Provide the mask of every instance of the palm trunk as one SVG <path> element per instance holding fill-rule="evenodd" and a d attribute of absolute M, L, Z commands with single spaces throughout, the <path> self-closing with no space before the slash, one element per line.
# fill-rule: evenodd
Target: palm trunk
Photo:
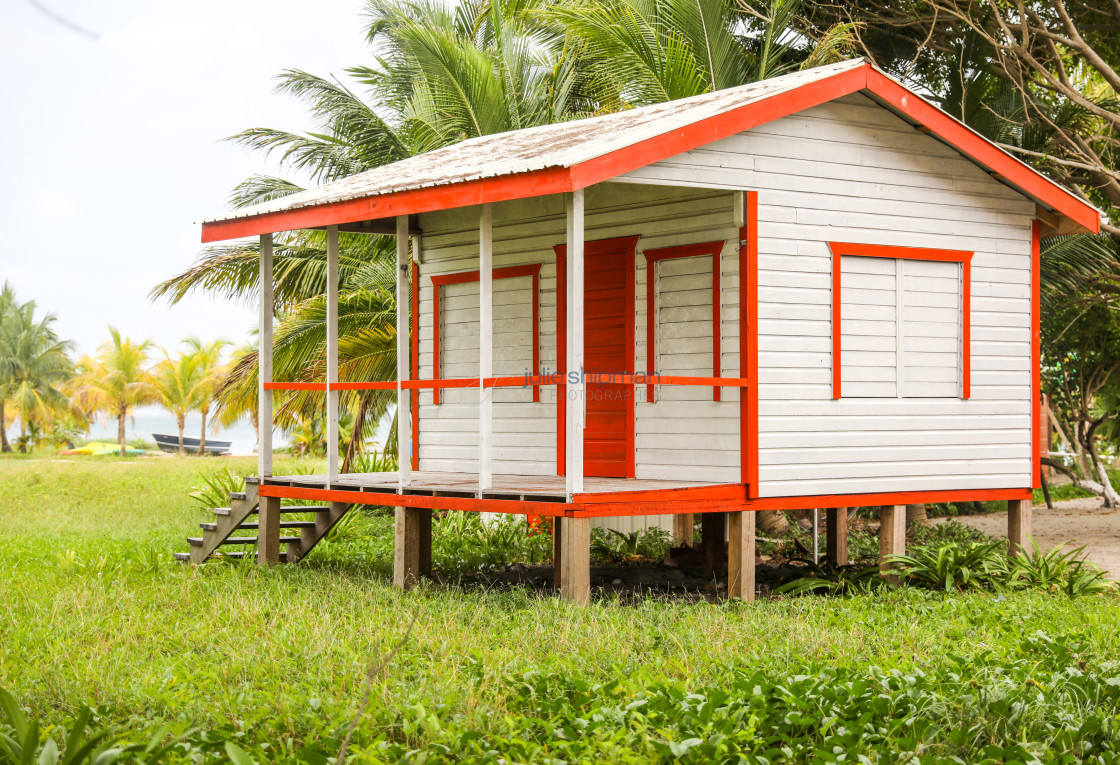
<path fill-rule="evenodd" d="M 118 406 L 118 442 L 120 449 L 120 456 L 126 456 L 127 445 L 126 444 L 126 431 L 125 424 L 127 413 L 127 407 L 123 404 Z"/>
<path fill-rule="evenodd" d="M 759 511 L 757 519 L 759 530 L 771 538 L 775 538 L 783 535 L 787 533 L 789 529 L 789 523 L 785 514 L 780 511 Z"/>
<path fill-rule="evenodd" d="M 178 452 L 180 456 L 185 456 L 184 429 L 185 431 L 185 416 L 181 414 L 177 415 L 178 437 Z"/>
<path fill-rule="evenodd" d="M 202 423 L 199 450 L 199 456 L 203 456 L 205 453 L 206 437 L 206 425 L 208 412 L 208 408 L 204 408 L 200 410 Z"/>
<path fill-rule="evenodd" d="M 7 453 L 13 452 L 7 436 L 7 427 L 5 407 L 5 402 L 0 398 L 0 452 Z"/>
<path fill-rule="evenodd" d="M 907 506 L 906 514 L 907 526 L 920 525 L 925 525 L 928 521 L 927 509 L 925 504 L 911 504 Z"/>

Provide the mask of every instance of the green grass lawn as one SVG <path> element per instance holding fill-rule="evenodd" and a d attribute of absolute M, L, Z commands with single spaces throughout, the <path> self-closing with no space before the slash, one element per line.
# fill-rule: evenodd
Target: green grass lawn
<path fill-rule="evenodd" d="M 382 665 L 348 751 L 354 762 L 672 762 L 904 762 L 956 757 L 965 762 L 1120 762 L 1120 603 L 1114 595 L 1070 599 L 1051 593 L 945 595 L 906 589 L 844 599 L 806 597 L 744 604 L 621 603 L 607 599 L 584 609 L 525 590 L 492 591 L 430 584 L 403 595 L 389 587 L 388 519 L 362 519 L 297 566 L 262 570 L 250 563 L 185 567 L 170 561 L 206 514 L 192 507 L 187 496 L 203 471 L 219 464 L 252 470 L 252 461 L 163 458 L 0 459 L 0 683 L 48 727 L 74 715 L 83 704 L 97 708 L 98 723 L 133 741 L 167 722 L 183 742 L 167 761 L 221 762 L 231 739 L 257 761 L 331 762 L 360 704 L 369 667 Z M 408 639 L 391 654 L 414 620 Z"/>

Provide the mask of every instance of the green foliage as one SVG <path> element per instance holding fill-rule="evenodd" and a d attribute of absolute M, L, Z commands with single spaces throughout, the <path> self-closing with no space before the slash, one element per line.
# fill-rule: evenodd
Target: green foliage
<path fill-rule="evenodd" d="M 898 574 L 908 584 L 933 589 L 952 591 L 990 588 L 1008 579 L 1008 566 L 1006 552 L 1006 543 L 993 542 L 961 545 L 951 543 L 933 547 L 917 547 L 908 555 L 891 556 L 888 560 L 895 565 Z"/>
<path fill-rule="evenodd" d="M 209 511 L 215 508 L 229 506 L 231 492 L 243 491 L 245 475 L 240 474 L 230 468 L 216 468 L 205 472 L 200 476 L 201 486 L 193 487 L 188 496 L 199 510 Z"/>
<path fill-rule="evenodd" d="M 1066 552 L 1061 544 L 1044 553 L 1033 539 L 1031 551 L 1022 550 L 1010 561 L 1009 584 L 1014 587 L 1025 587 L 1063 591 L 1072 596 L 1101 593 L 1113 589 L 1116 584 L 1106 579 L 1101 569 L 1085 559 L 1083 546 Z"/>
<path fill-rule="evenodd" d="M 663 528 L 651 527 L 646 529 L 625 533 L 616 530 L 596 528 L 592 530 L 591 541 L 591 554 L 593 558 L 605 563 L 630 563 L 644 561 L 661 561 L 667 556 L 672 543 L 671 537 Z"/>
<path fill-rule="evenodd" d="M 479 513 L 461 512 L 449 512 L 441 516 L 437 515 L 433 523 L 433 562 L 442 571 L 454 575 L 485 567 L 493 567 L 513 562 L 542 563 L 550 559 L 552 552 L 552 537 L 546 533 L 531 533 L 524 516 L 501 514 L 485 517 Z"/>
<path fill-rule="evenodd" d="M 805 573 L 782 584 L 774 590 L 778 594 L 799 595 L 813 593 L 836 595 L 850 595 L 870 592 L 884 584 L 884 580 L 880 577 L 878 565 L 865 566 L 857 564 L 839 565 L 826 560 L 816 564 L 807 559 L 790 561 L 805 568 Z"/>

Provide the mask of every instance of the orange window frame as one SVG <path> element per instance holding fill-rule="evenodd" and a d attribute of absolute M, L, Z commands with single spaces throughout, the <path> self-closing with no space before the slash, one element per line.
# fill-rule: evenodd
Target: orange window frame
<path fill-rule="evenodd" d="M 492 269 L 492 279 L 532 277 L 532 360 L 534 377 L 539 376 L 540 332 L 539 322 L 540 302 L 540 274 L 543 263 Z M 433 380 L 441 380 L 440 341 L 442 287 L 451 284 L 459 284 L 479 281 L 481 273 L 477 270 L 433 275 L 431 281 L 433 288 Z M 533 403 L 540 403 L 540 385 L 536 383 L 533 387 Z M 440 388 L 433 388 L 433 404 L 440 404 Z"/>
<path fill-rule="evenodd" d="M 832 376 L 833 400 L 842 398 L 841 373 L 841 261 L 842 256 L 854 256 L 946 262 L 959 262 L 962 266 L 961 378 L 961 399 L 970 399 L 971 387 L 971 259 L 974 253 L 970 251 L 834 242 L 828 242 L 832 255 Z"/>
<path fill-rule="evenodd" d="M 643 252 L 646 262 L 646 336 L 647 344 L 646 359 L 647 375 L 651 380 L 656 373 L 656 333 L 657 319 L 655 306 L 656 292 L 654 284 L 657 263 L 666 260 L 712 256 L 712 288 L 713 356 L 713 377 L 721 377 L 721 333 L 720 298 L 722 253 L 725 243 L 721 240 L 709 242 L 648 249 Z M 655 385 L 651 382 L 647 387 L 647 403 L 654 403 Z M 721 387 L 713 386 L 713 401 L 721 401 Z"/>

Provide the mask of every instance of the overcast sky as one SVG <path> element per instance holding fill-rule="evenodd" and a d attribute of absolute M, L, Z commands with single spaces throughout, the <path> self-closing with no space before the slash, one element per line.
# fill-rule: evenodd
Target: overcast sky
<path fill-rule="evenodd" d="M 195 0 L 189 4 L 133 0 L 8 0 L 0 4 L 0 69 L 0 218 L 4 235 L 0 248 L 0 280 L 10 280 L 21 299 L 32 299 L 57 315 L 60 334 L 75 341 L 80 352 L 93 352 L 106 338 L 109 323 L 136 339 L 147 338 L 172 349 L 187 334 L 244 342 L 256 320 L 254 307 L 191 297 L 173 308 L 145 297 L 154 284 L 188 267 L 200 251 L 198 220 L 225 209 L 230 188 L 250 174 L 280 172 L 273 162 L 219 140 L 246 127 L 265 126 L 298 131 L 315 128 L 299 102 L 273 92 L 275 76 L 284 68 L 300 68 L 320 75 L 341 74 L 344 67 L 370 62 L 362 31 L 362 0 Z M 99 37 L 91 39 L 46 16 L 36 3 Z"/>

